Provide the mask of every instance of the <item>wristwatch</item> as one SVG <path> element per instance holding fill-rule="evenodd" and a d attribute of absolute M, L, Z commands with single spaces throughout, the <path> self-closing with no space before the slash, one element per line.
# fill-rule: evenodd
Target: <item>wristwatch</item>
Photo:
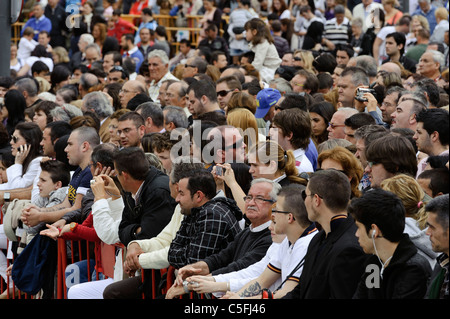
<path fill-rule="evenodd" d="M 74 222 L 71 222 L 70 225 L 70 231 L 72 232 L 77 228 L 78 224 L 79 223 Z"/>
<path fill-rule="evenodd" d="M 10 200 L 10 192 L 4 192 L 3 198 L 5 202 L 9 202 Z"/>

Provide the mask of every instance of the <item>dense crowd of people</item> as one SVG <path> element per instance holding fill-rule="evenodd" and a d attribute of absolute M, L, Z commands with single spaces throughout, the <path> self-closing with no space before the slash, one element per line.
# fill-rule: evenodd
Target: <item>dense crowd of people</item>
<path fill-rule="evenodd" d="M 67 247 L 66 289 L 68 299 L 179 298 L 201 294 L 224 299 L 399 299 L 448 299 L 449 223 L 449 14 L 448 1 L 348 0 L 27 0 L 24 4 L 20 40 L 11 44 L 11 74 L 0 78 L 0 202 L 2 206 L 0 230 L 0 299 L 23 293 L 55 299 L 54 283 L 58 257 L 57 238 L 97 243 L 89 260 L 81 247 Z M 177 277 L 170 289 L 164 289 L 164 272 L 152 272 L 173 267 Z"/>

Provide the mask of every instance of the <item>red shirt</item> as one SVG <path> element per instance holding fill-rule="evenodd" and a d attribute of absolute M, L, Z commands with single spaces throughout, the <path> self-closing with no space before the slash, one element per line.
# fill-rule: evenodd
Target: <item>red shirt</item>
<path fill-rule="evenodd" d="M 135 30 L 134 28 L 135 28 L 134 24 L 120 18 L 119 19 L 118 21 L 115 25 L 113 29 L 108 29 L 107 35 L 111 37 L 116 37 L 116 38 L 119 42 L 120 43 L 122 35 L 127 34 L 129 33 L 134 34 Z"/>

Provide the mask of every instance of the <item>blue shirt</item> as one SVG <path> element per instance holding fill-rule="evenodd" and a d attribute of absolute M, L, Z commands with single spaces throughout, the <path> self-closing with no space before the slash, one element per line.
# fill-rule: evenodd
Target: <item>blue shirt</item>
<path fill-rule="evenodd" d="M 430 7 L 430 10 L 426 13 L 419 7 L 413 14 L 412 16 L 417 15 L 421 15 L 425 17 L 428 20 L 430 28 L 430 34 L 432 34 L 437 24 L 437 22 L 435 16 L 436 6 L 435 8 L 432 4 Z"/>
<path fill-rule="evenodd" d="M 314 171 L 317 169 L 317 163 L 318 153 L 315 145 L 312 139 L 310 139 L 310 142 L 305 152 L 306 157 L 309 159 L 313 167 Z"/>
<path fill-rule="evenodd" d="M 34 40 L 38 41 L 38 35 L 40 31 L 46 31 L 50 34 L 51 28 L 52 30 L 52 25 L 50 19 L 49 19 L 43 15 L 41 18 L 37 19 L 33 17 L 28 20 L 22 29 L 21 33 L 21 37 L 23 34 L 23 30 L 24 32 L 25 28 L 30 27 L 34 30 Z"/>
<path fill-rule="evenodd" d="M 127 51 L 123 54 L 123 58 L 127 57 L 128 56 L 132 58 L 136 63 L 136 72 L 138 73 L 141 65 L 144 60 L 144 57 L 142 53 L 138 48 L 137 46 L 132 49 L 133 50 Z"/>

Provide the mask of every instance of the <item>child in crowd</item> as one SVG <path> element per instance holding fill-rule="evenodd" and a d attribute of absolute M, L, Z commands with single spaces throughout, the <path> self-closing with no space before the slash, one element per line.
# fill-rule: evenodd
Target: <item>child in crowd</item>
<path fill-rule="evenodd" d="M 246 22 L 245 26 L 246 38 L 252 51 L 255 52 L 255 56 L 252 65 L 259 71 L 263 81 L 268 82 L 274 78 L 275 70 L 282 64 L 275 46 L 273 38 L 267 25 L 264 21 L 258 18 L 254 18 Z"/>
<path fill-rule="evenodd" d="M 70 173 L 65 164 L 56 160 L 41 161 L 41 171 L 37 185 L 39 189 L 39 195 L 32 204 L 42 208 L 45 207 L 51 207 L 59 204 L 63 202 L 67 194 L 68 189 L 68 185 L 70 181 Z M 41 230 L 45 229 L 45 223 L 41 223 L 33 227 L 32 227 L 27 230 L 28 235 L 27 242 L 28 242 Z"/>

